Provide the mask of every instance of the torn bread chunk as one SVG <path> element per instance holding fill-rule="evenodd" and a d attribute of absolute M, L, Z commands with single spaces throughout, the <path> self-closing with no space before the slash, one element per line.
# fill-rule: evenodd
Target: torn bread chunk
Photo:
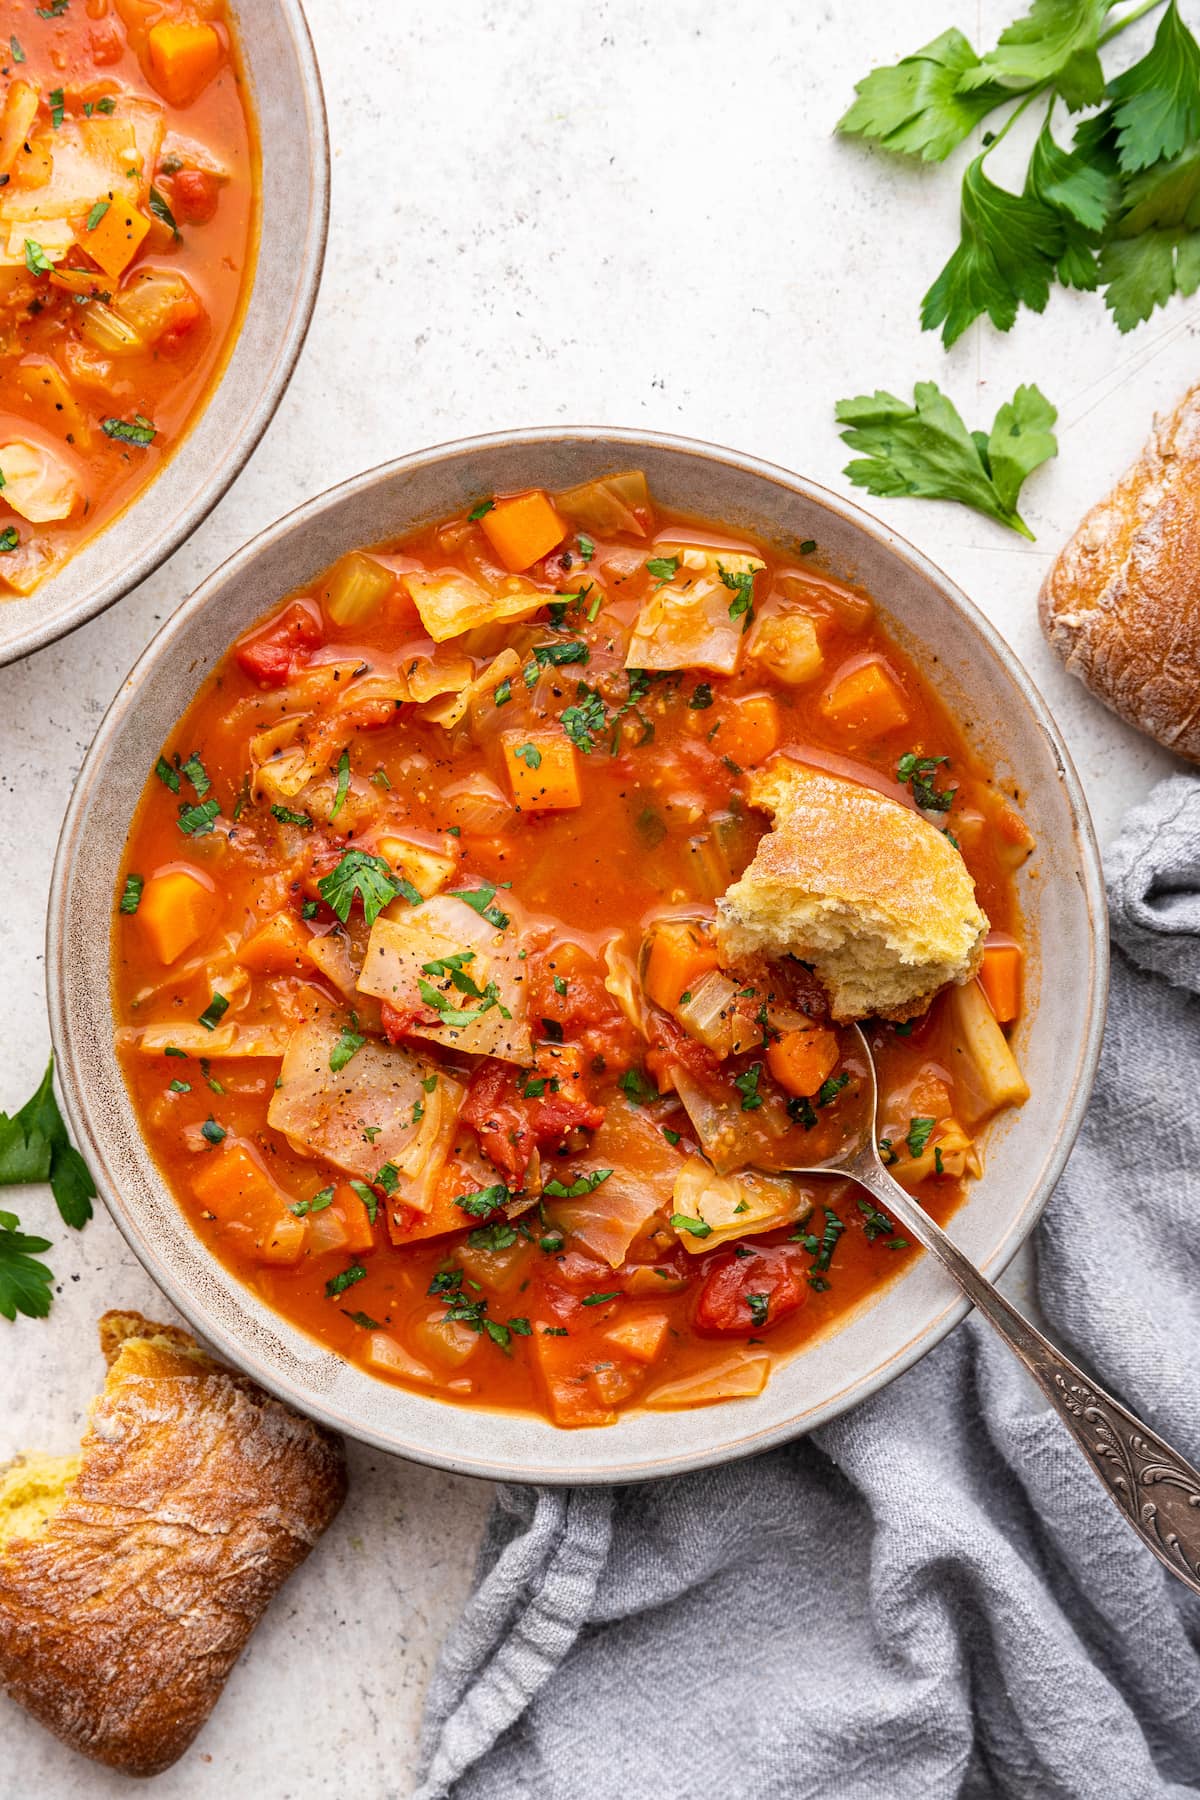
<path fill-rule="evenodd" d="M 774 823 L 746 871 L 717 902 L 719 947 L 726 966 L 755 953 L 775 960 L 789 954 L 813 966 L 828 992 L 833 1018 L 843 1020 L 875 1016 L 900 1021 L 921 1013 L 942 986 L 971 980 L 981 963 L 988 920 L 976 902 L 971 876 L 951 840 L 918 813 L 865 785 L 781 758 L 749 778 L 750 803 L 773 814 Z"/>

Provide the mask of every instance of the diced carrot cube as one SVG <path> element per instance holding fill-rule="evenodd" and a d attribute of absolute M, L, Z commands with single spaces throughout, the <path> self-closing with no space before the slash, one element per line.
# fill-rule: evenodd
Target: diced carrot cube
<path fill-rule="evenodd" d="M 604 1332 L 606 1339 L 635 1360 L 647 1364 L 655 1360 L 662 1348 L 666 1338 L 669 1321 L 665 1314 L 641 1312 Z"/>
<path fill-rule="evenodd" d="M 821 711 L 827 719 L 860 737 L 869 739 L 882 736 L 907 724 L 910 716 L 904 695 L 887 669 L 879 661 L 867 661 L 836 681 L 821 703 Z"/>
<path fill-rule="evenodd" d="M 315 965 L 308 951 L 313 935 L 289 913 L 282 912 L 275 915 L 249 937 L 238 949 L 237 960 L 245 967 L 256 972 L 293 972 L 310 969 Z"/>
<path fill-rule="evenodd" d="M 557 1328 L 557 1320 L 534 1320 L 531 1340 L 536 1365 L 543 1384 L 554 1422 L 565 1429 L 613 1424 L 617 1416 L 615 1410 L 593 1391 L 588 1380 L 597 1360 L 590 1351 L 578 1347 L 575 1339 L 548 1334 Z"/>
<path fill-rule="evenodd" d="M 88 256 L 115 282 L 119 279 L 142 245 L 151 227 L 151 220 L 125 199 L 113 198 L 92 228 L 85 222 L 75 233 L 76 241 Z"/>
<path fill-rule="evenodd" d="M 261 1262 L 269 1264 L 294 1264 L 303 1256 L 308 1240 L 308 1220 L 296 1217 L 289 1209 L 288 1198 L 245 1144 L 228 1141 L 208 1159 L 192 1177 L 192 1190 L 208 1212 L 221 1222 L 227 1234 Z"/>
<path fill-rule="evenodd" d="M 558 545 L 566 534 L 567 527 L 544 492 L 535 491 L 498 501 L 482 518 L 482 528 L 500 559 L 512 573 L 524 571 Z"/>
<path fill-rule="evenodd" d="M 1022 952 L 1018 945 L 996 943 L 985 946 L 983 961 L 979 973 L 979 979 L 997 1021 L 1001 1024 L 1011 1023 L 1020 1012 Z"/>
<path fill-rule="evenodd" d="M 529 731 L 512 730 L 501 733 L 501 746 L 515 804 L 524 811 L 566 810 L 582 804 L 577 756 L 574 744 L 557 728 L 540 728 Z"/>
<path fill-rule="evenodd" d="M 211 924 L 216 908 L 215 892 L 207 877 L 197 870 L 184 866 L 175 866 L 156 873 L 146 882 L 136 916 L 163 965 L 172 963 L 203 936 Z"/>
<path fill-rule="evenodd" d="M 840 1049 L 835 1033 L 823 1027 L 789 1030 L 768 1045 L 766 1056 L 769 1071 L 782 1088 L 794 1096 L 807 1097 L 817 1093 L 836 1067 L 840 1057 Z"/>
<path fill-rule="evenodd" d="M 210 24 L 178 22 L 163 22 L 153 26 L 147 36 L 151 80 L 170 106 L 186 106 L 194 100 L 217 72 L 224 54 L 220 36 Z"/>
<path fill-rule="evenodd" d="M 771 696 L 753 694 L 735 700 L 722 718 L 714 747 L 744 767 L 752 767 L 762 762 L 776 749 L 780 736 L 778 712 L 775 700 Z"/>
<path fill-rule="evenodd" d="M 715 944 L 699 935 L 691 922 L 680 921 L 659 923 L 652 933 L 644 980 L 645 991 L 654 1003 L 669 1012 L 676 1008 L 683 994 L 693 987 L 703 974 L 718 966 L 719 958 Z"/>

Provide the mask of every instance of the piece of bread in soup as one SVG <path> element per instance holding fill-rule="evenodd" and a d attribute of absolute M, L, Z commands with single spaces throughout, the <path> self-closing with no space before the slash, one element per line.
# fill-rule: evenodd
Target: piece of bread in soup
<path fill-rule="evenodd" d="M 209 1715 L 238 1656 L 278 1587 L 309 1552 L 340 1507 L 347 1483 L 341 1442 L 204 1353 L 186 1332 L 112 1311 L 100 1320 L 101 1347 L 110 1368 L 77 1457 L 22 1457 L 0 1476 L 0 1686 L 73 1749 L 134 1776 L 156 1775 L 178 1759 Z"/>
<path fill-rule="evenodd" d="M 774 821 L 747 870 L 718 901 L 718 940 L 726 963 L 751 954 L 777 959 L 790 954 L 813 966 L 827 990 L 834 1019 L 845 1020 L 874 1016 L 900 1021 L 921 1013 L 942 986 L 971 980 L 981 963 L 988 921 L 976 901 L 973 882 L 956 847 L 919 813 L 866 785 L 781 758 L 749 778 L 750 803 L 771 813 Z"/>

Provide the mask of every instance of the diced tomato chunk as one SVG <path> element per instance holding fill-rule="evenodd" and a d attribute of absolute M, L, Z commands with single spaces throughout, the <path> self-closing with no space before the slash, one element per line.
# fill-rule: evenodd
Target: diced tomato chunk
<path fill-rule="evenodd" d="M 114 21 L 106 20 L 90 26 L 88 35 L 91 60 L 98 66 L 110 66 L 121 61 L 124 47 L 120 31 Z"/>
<path fill-rule="evenodd" d="M 697 1303 L 694 1325 L 701 1332 L 742 1336 L 758 1336 L 798 1310 L 808 1296 L 802 1254 L 786 1245 L 756 1247 L 747 1255 L 731 1250 L 720 1254 L 709 1269 Z"/>
<path fill-rule="evenodd" d="M 197 169 L 181 169 L 172 178 L 172 191 L 175 204 L 173 209 L 177 220 L 195 224 L 207 223 L 215 216 L 220 193 L 220 185 L 216 177 L 208 171 Z"/>
<path fill-rule="evenodd" d="M 487 1059 L 477 1069 L 470 1082 L 460 1119 L 475 1130 L 480 1149 L 513 1188 L 521 1187 L 534 1145 L 526 1109 L 517 1093 L 514 1070 L 508 1065 L 495 1059 Z"/>
<path fill-rule="evenodd" d="M 298 667 L 302 665 L 310 652 L 324 641 L 320 622 L 309 607 L 295 601 L 264 630 L 240 645 L 235 653 L 238 665 L 250 679 L 267 688 L 284 686 Z"/>

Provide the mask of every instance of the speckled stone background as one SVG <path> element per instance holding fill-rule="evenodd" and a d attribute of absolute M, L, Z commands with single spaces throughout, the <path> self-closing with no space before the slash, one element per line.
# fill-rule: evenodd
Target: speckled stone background
<path fill-rule="evenodd" d="M 838 397 L 935 376 L 977 425 L 1022 381 L 1036 380 L 1059 407 L 1061 455 L 1027 490 L 1035 547 L 961 510 L 918 501 L 888 504 L 886 515 L 957 579 L 1001 627 L 1049 698 L 1076 758 L 1103 838 L 1170 761 L 1103 711 L 1053 662 L 1036 628 L 1035 597 L 1047 561 L 1083 511 L 1137 451 L 1153 416 L 1197 376 L 1196 311 L 1179 303 L 1121 340 L 1094 298 L 1056 293 L 1042 319 L 1025 314 L 1007 338 L 977 325 L 949 356 L 917 326 L 918 299 L 955 241 L 956 181 L 947 172 L 901 167 L 831 137 L 832 126 L 866 68 L 912 50 L 954 22 L 988 42 L 1019 7 L 990 0 L 802 0 L 707 7 L 692 1 L 439 0 L 428 7 L 366 0 L 307 0 L 329 104 L 334 161 L 333 222 L 325 280 L 307 350 L 275 422 L 238 485 L 185 549 L 138 592 L 70 639 L 0 673 L 0 991 L 3 995 L 0 1107 L 23 1101 L 45 1062 L 42 920 L 59 820 L 85 747 L 122 676 L 155 627 L 204 574 L 268 522 L 343 477 L 420 445 L 506 426 L 561 422 L 642 425 L 752 450 L 844 491 L 832 406 Z M 352 1496 L 330 1536 L 274 1605 L 193 1751 L 152 1789 L 163 1800 L 408 1795 L 422 1692 L 440 1640 L 464 1594 L 489 1496 L 485 1486 L 354 1452 Z M 0 1458 L 27 1444 L 69 1449 L 99 1377 L 93 1322 L 111 1304 L 162 1307 L 105 1215 L 68 1242 L 45 1193 L 12 1194 L 28 1226 L 47 1225 L 62 1286 L 49 1322 L 0 1323 Z M 125 1796 L 127 1782 L 82 1763 L 0 1699 L 0 1796 Z"/>

